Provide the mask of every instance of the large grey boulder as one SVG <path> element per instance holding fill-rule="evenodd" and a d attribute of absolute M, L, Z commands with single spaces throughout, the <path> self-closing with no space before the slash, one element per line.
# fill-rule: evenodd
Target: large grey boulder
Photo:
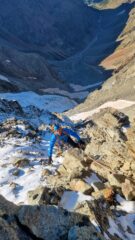
<path fill-rule="evenodd" d="M 70 180 L 74 178 L 80 177 L 85 169 L 84 162 L 84 158 L 83 151 L 79 149 L 75 148 L 77 149 L 71 149 L 66 152 L 65 155 L 63 163 L 59 168 L 58 170 L 59 174 L 63 175 L 63 174 L 68 176 L 69 181 Z"/>
<path fill-rule="evenodd" d="M 83 215 L 76 213 L 71 213 L 64 210 L 55 206 L 46 206 L 40 205 L 42 206 L 23 206 L 19 211 L 18 216 L 20 223 L 29 228 L 34 235 L 38 238 L 50 240 L 54 240 L 67 239 L 68 232 L 70 228 L 77 224 L 83 224 L 83 223 L 85 219 L 85 223 L 89 224 L 88 218 Z"/>

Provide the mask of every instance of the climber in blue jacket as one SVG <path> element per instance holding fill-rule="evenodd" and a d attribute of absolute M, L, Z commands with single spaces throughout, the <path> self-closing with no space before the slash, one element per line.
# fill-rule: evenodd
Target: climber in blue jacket
<path fill-rule="evenodd" d="M 56 125 L 53 127 L 53 131 L 50 141 L 50 145 L 48 151 L 49 162 L 47 163 L 51 164 L 52 162 L 52 155 L 54 146 L 57 141 L 57 144 L 61 147 L 62 147 L 64 143 L 68 144 L 75 148 L 80 148 L 82 147 L 83 149 L 84 143 L 81 139 L 77 133 L 72 130 L 68 128 L 63 128 L 58 125 Z M 77 140 L 77 142 L 73 141 L 73 139 L 69 136 L 71 136 Z"/>

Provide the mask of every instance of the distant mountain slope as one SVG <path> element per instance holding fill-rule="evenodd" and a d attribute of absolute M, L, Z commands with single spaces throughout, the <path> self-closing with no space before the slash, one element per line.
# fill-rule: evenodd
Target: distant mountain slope
<path fill-rule="evenodd" d="M 87 6 L 82 0 L 56 0 L 48 1 L 39 0 L 38 2 L 33 0 L 13 1 L 5 0 L 4 2 L 0 0 L 1 11 L 0 12 L 0 74 L 8 78 L 9 82 L 0 81 L 0 91 L 35 91 L 42 94 L 49 88 L 64 90 L 68 92 L 75 92 L 70 84 L 77 84 L 83 86 L 92 85 L 96 83 L 100 83 L 107 79 L 111 74 L 110 70 L 106 70 L 98 64 L 112 53 L 119 43 L 116 41 L 126 24 L 132 5 L 127 3 L 114 10 L 106 10 L 100 11 Z M 88 90 L 92 90 L 96 87 L 88 87 Z"/>
<path fill-rule="evenodd" d="M 120 44 L 119 45 L 111 55 L 104 59 L 105 60 L 100 63 L 100 65 L 106 69 L 112 69 L 112 77 L 111 77 L 103 84 L 102 89 L 95 91 L 87 97 L 86 101 L 83 103 L 79 105 L 74 109 L 69 112 L 69 115 L 80 112 L 88 111 L 105 103 L 105 102 L 120 99 L 131 100 L 135 100 L 135 49 L 134 45 L 135 41 L 135 8 L 134 6 L 130 12 L 129 18 L 124 29 L 120 35 L 117 40 Z"/>

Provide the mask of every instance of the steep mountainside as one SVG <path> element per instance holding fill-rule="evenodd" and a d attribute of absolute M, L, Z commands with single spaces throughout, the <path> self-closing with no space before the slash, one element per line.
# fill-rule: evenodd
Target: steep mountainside
<path fill-rule="evenodd" d="M 108 70 L 108 69 L 112 69 L 112 77 L 111 77 L 105 82 L 100 90 L 95 91 L 87 97 L 86 101 L 83 103 L 77 106 L 73 111 L 69 112 L 69 115 L 75 113 L 88 111 L 93 109 L 105 103 L 105 102 L 120 99 L 131 100 L 135 100 L 135 49 L 134 45 L 135 41 L 135 8 L 134 6 L 130 12 L 128 20 L 125 27 L 120 35 L 117 39 L 117 42 L 119 42 L 119 45 L 112 54 L 99 63 L 104 68 Z"/>
<path fill-rule="evenodd" d="M 110 76 L 111 71 L 105 71 L 103 67 L 98 64 L 112 53 L 119 43 L 116 40 L 125 26 L 132 6 L 132 4 L 127 3 L 115 9 L 99 10 L 90 7 L 81 0 L 58 0 L 46 1 L 40 0 L 36 2 L 33 0 L 13 1 L 5 0 L 4 2 L 0 0 L 1 9 L 0 14 L 0 74 L 8 78 L 8 81 L 5 81 L 0 78 L 0 91 L 23 91 L 32 90 L 41 93 L 52 91 L 61 94 L 59 90 L 66 90 L 65 94 L 70 91 L 71 92 L 80 91 L 81 87 L 85 87 L 85 89 L 91 90 L 99 85 Z M 85 97 L 88 93 L 88 92 L 85 93 Z M 74 98 L 80 98 L 75 96 Z"/>

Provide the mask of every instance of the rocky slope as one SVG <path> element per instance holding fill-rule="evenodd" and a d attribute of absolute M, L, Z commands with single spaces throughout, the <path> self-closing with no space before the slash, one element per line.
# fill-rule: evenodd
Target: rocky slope
<path fill-rule="evenodd" d="M 135 142 L 135 121 L 130 121 L 128 116 L 112 108 L 105 108 L 81 122 L 79 121 L 76 125 L 64 116 L 58 116 L 58 114 L 52 114 L 31 106 L 27 107 L 23 107 L 14 101 L 1 100 L 0 108 L 1 110 L 1 130 L 0 139 L 1 145 L 0 154 L 1 158 L 0 165 L 0 193 L 11 201 L 15 202 L 19 205 L 17 207 L 0 196 L 0 235 L 4 240 L 17 239 L 44 239 L 86 240 L 133 240 L 135 236 L 135 229 L 134 225 L 135 217 L 135 152 L 134 148 Z M 58 154 L 56 148 L 53 156 L 54 161 L 52 166 L 47 166 L 46 152 L 48 144 L 49 134 L 48 124 L 54 122 L 64 124 L 76 129 L 84 139 L 86 143 L 85 149 L 72 149 L 66 150 L 60 158 Z"/>
<path fill-rule="evenodd" d="M 47 240 L 55 239 L 59 240 L 60 239 L 66 240 L 66 239 L 70 240 L 75 239 L 80 239 L 82 233 L 83 239 L 87 239 L 87 235 L 91 235 L 91 239 L 96 240 L 96 239 L 100 240 L 104 240 L 103 236 L 99 233 L 96 232 L 96 229 L 85 215 L 77 213 L 71 213 L 65 210 L 58 208 L 55 206 L 44 206 L 46 205 L 38 206 L 26 206 L 18 207 L 11 203 L 7 201 L 0 195 L 0 227 L 1 229 L 0 234 L 0 238 L 6 240 L 10 239 L 19 240 L 28 240 L 49 239 Z M 57 217 L 57 221 L 55 220 Z"/>
<path fill-rule="evenodd" d="M 134 27 L 135 23 L 135 8 L 133 3 L 133 7 L 130 12 L 128 20 L 125 27 L 120 35 L 117 39 L 117 42 L 120 42 L 119 46 L 117 47 L 113 53 L 102 61 L 101 60 L 100 65 L 106 69 L 112 69 L 112 77 L 111 77 L 103 84 L 101 89 L 96 91 L 95 91 L 88 96 L 85 102 L 77 106 L 73 111 L 69 112 L 69 115 L 72 114 L 80 112 L 85 112 L 93 109 L 100 106 L 101 105 L 108 101 L 116 101 L 117 99 L 134 100 L 135 100 L 135 50 L 134 46 L 135 38 L 135 31 Z M 131 116 L 132 114 L 129 108 Z M 122 11 L 121 14 L 123 14 Z"/>

